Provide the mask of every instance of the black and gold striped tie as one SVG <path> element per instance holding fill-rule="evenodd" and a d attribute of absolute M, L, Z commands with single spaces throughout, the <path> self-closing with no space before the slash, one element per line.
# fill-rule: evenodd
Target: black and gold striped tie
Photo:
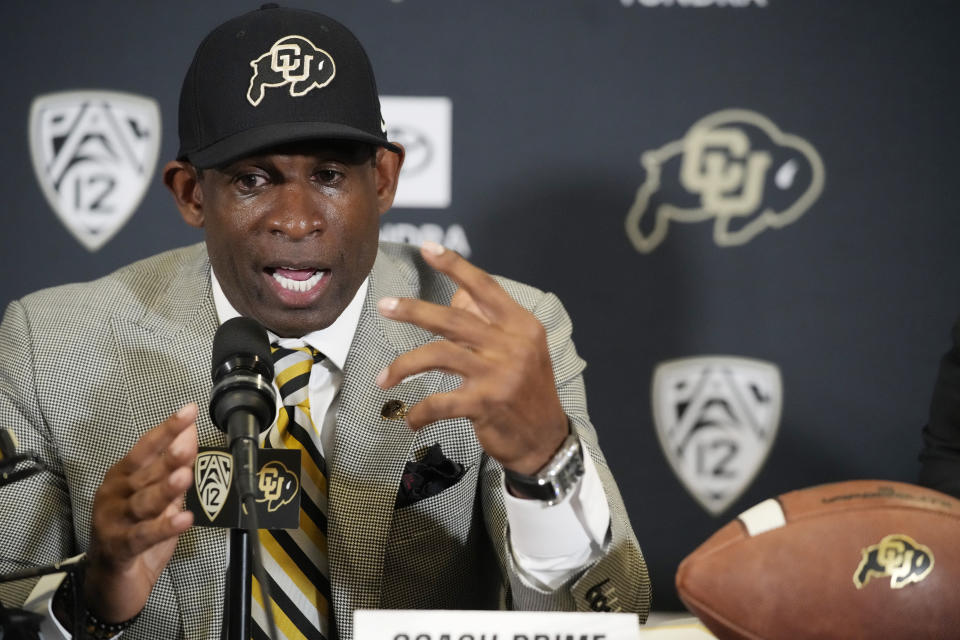
<path fill-rule="evenodd" d="M 302 452 L 300 526 L 297 530 L 261 530 L 259 534 L 275 620 L 280 640 L 327 640 L 332 636 L 329 632 L 330 588 L 327 552 L 327 485 L 325 461 L 318 447 L 319 433 L 310 416 L 308 385 L 312 364 L 321 362 L 325 357 L 311 347 L 284 348 L 274 345 L 272 349 L 275 363 L 276 381 L 283 404 L 274 427 L 264 442 L 264 447 L 298 449 Z M 262 593 L 257 580 L 253 577 L 253 639 L 268 640 Z"/>

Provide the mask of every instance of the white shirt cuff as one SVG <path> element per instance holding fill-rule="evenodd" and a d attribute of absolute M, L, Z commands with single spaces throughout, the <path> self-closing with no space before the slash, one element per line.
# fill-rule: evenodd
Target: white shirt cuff
<path fill-rule="evenodd" d="M 53 612 L 52 608 L 54 595 L 65 577 L 66 573 L 56 573 L 43 576 L 37 582 L 23 606 L 24 610 L 43 616 L 43 620 L 40 626 L 40 637 L 44 640 L 70 640 L 71 635 L 59 622 Z"/>
<path fill-rule="evenodd" d="M 575 488 L 559 503 L 550 507 L 538 500 L 516 498 L 502 487 L 510 533 L 510 541 L 516 566 L 522 580 L 531 587 L 551 591 L 562 585 L 567 579 L 602 555 L 604 542 L 610 523 L 610 511 L 599 475 L 584 446 L 584 474 Z"/>
<path fill-rule="evenodd" d="M 53 600 L 58 588 L 66 577 L 66 572 L 43 575 L 35 585 L 23 606 L 24 610 L 34 613 L 43 617 L 40 627 L 40 639 L 45 640 L 70 640 L 72 636 L 70 631 L 64 628 L 53 612 Z M 85 554 L 80 554 L 60 562 L 57 568 L 64 567 L 82 561 Z M 120 638 L 121 633 L 114 637 Z"/>

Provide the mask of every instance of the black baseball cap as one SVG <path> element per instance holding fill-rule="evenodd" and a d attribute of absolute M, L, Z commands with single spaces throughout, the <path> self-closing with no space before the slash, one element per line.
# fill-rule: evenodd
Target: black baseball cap
<path fill-rule="evenodd" d="M 360 42 L 345 26 L 323 14 L 269 4 L 217 26 L 200 44 L 185 77 L 180 95 L 179 118 L 180 148 L 177 157 L 201 168 L 219 166 L 266 148 L 292 142 L 317 139 L 358 140 L 399 152 L 400 148 L 388 142 L 372 67 Z"/>

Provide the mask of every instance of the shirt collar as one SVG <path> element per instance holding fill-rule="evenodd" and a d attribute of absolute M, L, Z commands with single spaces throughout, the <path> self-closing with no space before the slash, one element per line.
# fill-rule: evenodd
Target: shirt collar
<path fill-rule="evenodd" d="M 336 320 L 329 326 L 302 336 L 301 340 L 324 354 L 336 367 L 342 371 L 353 339 L 355 335 L 369 283 L 369 276 L 362 283 L 352 300 Z M 219 323 L 221 324 L 232 318 L 240 316 L 226 297 L 212 269 L 210 270 L 213 295 Z M 271 342 L 277 342 L 282 346 L 289 346 L 286 342 L 295 340 L 279 338 L 268 330 L 268 335 Z"/>

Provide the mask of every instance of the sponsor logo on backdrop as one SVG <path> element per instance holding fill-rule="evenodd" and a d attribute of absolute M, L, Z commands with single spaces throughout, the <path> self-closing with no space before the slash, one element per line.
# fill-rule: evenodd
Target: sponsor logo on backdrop
<path fill-rule="evenodd" d="M 746 358 L 710 356 L 679 359 L 660 363 L 655 370 L 652 385 L 652 402 L 655 431 L 669 464 L 683 485 L 704 509 L 715 516 L 723 512 L 746 490 L 762 467 L 773 444 L 779 425 L 783 396 L 780 372 L 775 364 Z"/>
<path fill-rule="evenodd" d="M 402 175 L 408 178 L 418 175 L 429 169 L 432 165 L 435 153 L 433 139 L 422 130 L 418 129 L 413 125 L 402 123 L 391 127 L 388 131 L 391 140 L 404 146 L 405 154 L 404 164 L 402 168 Z"/>
<path fill-rule="evenodd" d="M 429 223 L 418 225 L 407 223 L 386 223 L 380 229 L 380 240 L 420 245 L 428 240 L 438 243 L 461 254 L 464 258 L 470 258 L 471 251 L 465 231 L 461 225 L 453 224 L 445 229 L 436 223 Z"/>
<path fill-rule="evenodd" d="M 331 56 L 325 51 L 318 48 L 308 39 L 298 35 L 290 35 L 279 39 L 271 46 L 270 50 L 250 62 L 253 72 L 247 94 L 247 99 L 255 108 L 262 101 L 267 87 L 274 88 L 289 85 L 289 96 L 294 97 L 303 96 L 313 89 L 325 87 L 333 80 L 336 70 L 335 64 Z"/>
<path fill-rule="evenodd" d="M 386 123 L 388 139 L 404 145 L 406 154 L 394 203 L 396 208 L 448 208 L 451 201 L 452 150 L 452 101 L 447 97 L 381 96 L 381 110 Z"/>
<path fill-rule="evenodd" d="M 35 173 L 48 203 L 65 226 L 80 243 L 90 251 L 96 251 L 110 240 L 130 218 L 146 192 L 157 161 L 160 139 L 160 112 L 156 101 L 146 97 L 110 91 L 70 91 L 37 96 L 32 103 L 28 125 L 30 148 Z"/>
<path fill-rule="evenodd" d="M 768 7 L 768 0 L 621 0 L 621 4 L 625 7 L 637 6 L 646 8 L 667 7 L 699 8 L 712 7 L 730 7 L 735 8 L 758 7 Z"/>
<path fill-rule="evenodd" d="M 646 174 L 626 218 L 626 232 L 637 252 L 650 253 L 665 240 L 670 223 L 696 223 L 713 221 L 713 241 L 720 247 L 744 245 L 766 229 L 779 229 L 793 223 L 808 210 L 821 194 L 824 183 L 824 165 L 816 149 L 804 139 L 784 132 L 764 115 L 743 109 L 727 109 L 708 115 L 694 124 L 682 139 L 671 142 L 661 148 L 643 153 L 640 159 Z"/>

